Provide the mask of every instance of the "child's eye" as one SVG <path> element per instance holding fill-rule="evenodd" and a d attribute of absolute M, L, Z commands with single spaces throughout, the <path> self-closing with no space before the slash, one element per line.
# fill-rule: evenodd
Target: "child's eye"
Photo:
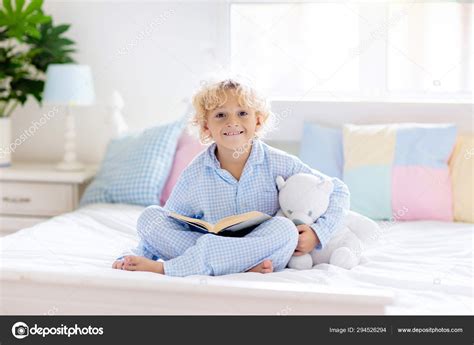
<path fill-rule="evenodd" d="M 241 116 L 245 116 L 249 114 L 248 113 L 244 111 L 243 111 L 239 112 L 240 117 Z"/>
<path fill-rule="evenodd" d="M 225 114 L 221 112 L 218 113 L 214 116 L 217 118 L 221 118 L 225 116 Z"/>

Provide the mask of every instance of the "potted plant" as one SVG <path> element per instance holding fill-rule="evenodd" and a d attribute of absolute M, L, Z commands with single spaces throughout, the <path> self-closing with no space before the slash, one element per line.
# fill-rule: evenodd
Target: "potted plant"
<path fill-rule="evenodd" d="M 11 164 L 11 122 L 10 117 L 18 105 L 24 105 L 27 100 L 32 97 L 41 105 L 46 70 L 49 64 L 74 63 L 71 54 L 75 51 L 73 47 L 75 42 L 62 36 L 71 26 L 66 24 L 55 26 L 50 16 L 44 14 L 42 8 L 43 0 L 33 0 L 25 4 L 25 0 L 3 0 L 3 6 L 0 6 L 0 166 L 7 166 Z"/>

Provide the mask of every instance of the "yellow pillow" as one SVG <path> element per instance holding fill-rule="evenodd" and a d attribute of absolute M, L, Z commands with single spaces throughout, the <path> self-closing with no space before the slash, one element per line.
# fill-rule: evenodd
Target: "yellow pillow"
<path fill-rule="evenodd" d="M 454 217 L 454 221 L 469 222 L 474 223 L 474 149 L 474 135 L 459 135 L 454 151 L 449 162 L 453 191 Z"/>

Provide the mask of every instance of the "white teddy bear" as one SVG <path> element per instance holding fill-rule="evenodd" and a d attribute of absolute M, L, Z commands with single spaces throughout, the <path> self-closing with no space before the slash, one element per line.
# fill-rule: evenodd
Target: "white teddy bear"
<path fill-rule="evenodd" d="M 311 253 L 299 256 L 293 256 L 288 263 L 288 268 L 301 269 L 310 269 L 314 264 L 327 263 L 348 269 L 350 269 L 359 264 L 363 248 L 363 243 L 373 238 L 379 229 L 378 224 L 366 217 L 357 213 L 349 211 L 343 223 L 324 248 L 320 250 L 315 249 Z M 280 210 L 275 215 L 289 217 L 296 225 L 313 223 L 327 210 L 330 196 L 333 190 L 333 183 L 329 180 L 323 180 L 311 174 L 296 174 L 284 181 L 283 177 L 278 176 L 276 181 L 279 192 L 279 198 Z"/>

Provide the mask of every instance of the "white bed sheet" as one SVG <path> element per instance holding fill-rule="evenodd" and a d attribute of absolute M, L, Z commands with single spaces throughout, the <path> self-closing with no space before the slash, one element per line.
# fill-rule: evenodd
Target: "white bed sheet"
<path fill-rule="evenodd" d="M 429 221 L 382 224 L 381 236 L 364 254 L 362 263 L 350 271 L 324 264 L 307 271 L 286 270 L 270 274 L 245 273 L 218 277 L 195 276 L 184 278 L 165 277 L 147 272 L 130 272 L 110 269 L 114 258 L 125 249 L 134 247 L 137 242 L 135 227 L 136 221 L 143 207 L 118 204 L 95 204 L 54 218 L 0 239 L 1 260 L 0 271 L 2 275 L 21 275 L 22 279 L 35 281 L 33 277 L 42 276 L 46 281 L 49 276 L 57 278 L 59 274 L 81 276 L 97 279 L 115 279 L 148 282 L 178 279 L 194 284 L 221 284 L 239 286 L 272 283 L 271 282 L 312 286 L 321 285 L 331 289 L 346 288 L 364 288 L 392 291 L 395 297 L 394 304 L 387 307 L 386 313 L 399 315 L 410 314 L 473 314 L 473 224 L 449 223 Z"/>

